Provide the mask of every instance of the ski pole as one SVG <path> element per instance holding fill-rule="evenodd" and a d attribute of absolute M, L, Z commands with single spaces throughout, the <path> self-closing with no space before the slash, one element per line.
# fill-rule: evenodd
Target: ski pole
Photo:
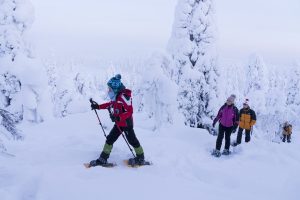
<path fill-rule="evenodd" d="M 96 110 L 94 110 L 98 120 L 103 132 L 106 139 L 107 139 L 107 136 L 104 129 L 98 114 Z M 91 97 L 90 99 L 90 103 L 92 104 L 96 104 L 97 103 L 93 101 Z"/>
<path fill-rule="evenodd" d="M 122 130 L 121 129 L 117 124 L 116 122 L 115 125 L 119 131 L 126 143 L 134 158 L 136 158 L 136 157 L 132 149 L 129 144 L 129 143 L 125 137 Z M 108 109 L 108 113 L 109 111 L 110 116 L 112 116 L 112 113 L 109 107 Z"/>

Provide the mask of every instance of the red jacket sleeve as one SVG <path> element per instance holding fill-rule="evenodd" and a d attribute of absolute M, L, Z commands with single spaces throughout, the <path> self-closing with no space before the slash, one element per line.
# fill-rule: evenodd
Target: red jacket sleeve
<path fill-rule="evenodd" d="M 102 104 L 99 105 L 99 109 L 107 109 L 113 104 L 110 102 Z"/>
<path fill-rule="evenodd" d="M 125 112 L 123 112 L 123 113 L 119 115 L 120 119 L 120 121 L 123 121 L 131 117 L 132 117 L 133 112 L 132 99 L 130 98 L 129 100 L 125 99 L 124 95 L 123 97 L 122 95 L 120 99 L 123 104 L 123 106 L 125 110 Z"/>

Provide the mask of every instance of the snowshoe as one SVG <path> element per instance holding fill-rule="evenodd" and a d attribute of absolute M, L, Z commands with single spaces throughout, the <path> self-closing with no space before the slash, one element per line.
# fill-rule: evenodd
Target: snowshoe
<path fill-rule="evenodd" d="M 222 153 L 222 155 L 230 155 L 231 153 L 232 152 L 227 149 L 224 149 Z"/>
<path fill-rule="evenodd" d="M 112 163 L 108 163 L 106 159 L 100 158 L 99 159 L 90 161 L 90 163 L 84 163 L 84 165 L 87 169 L 88 168 L 99 166 L 110 168 L 116 166 L 116 164 Z"/>
<path fill-rule="evenodd" d="M 220 157 L 221 155 L 220 151 L 215 149 L 211 152 L 212 157 L 213 156 L 216 157 Z"/>
<path fill-rule="evenodd" d="M 152 163 L 148 161 L 146 161 L 142 158 L 134 157 L 136 158 L 131 158 L 128 160 L 124 160 L 124 163 L 129 167 L 135 167 L 133 168 L 147 165 L 152 165 Z"/>

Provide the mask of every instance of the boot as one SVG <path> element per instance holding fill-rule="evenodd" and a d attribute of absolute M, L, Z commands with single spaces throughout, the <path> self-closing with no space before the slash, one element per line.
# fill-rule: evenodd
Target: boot
<path fill-rule="evenodd" d="M 222 153 L 222 155 L 230 155 L 231 152 L 227 149 L 224 149 Z"/>
<path fill-rule="evenodd" d="M 132 166 L 139 165 L 144 165 L 145 161 L 144 158 L 144 154 L 139 155 L 135 156 L 137 157 L 131 158 L 128 160 L 128 164 Z"/>
<path fill-rule="evenodd" d="M 211 155 L 216 157 L 220 157 L 221 155 L 220 151 L 216 149 L 214 149 L 212 153 L 211 154 Z"/>
<path fill-rule="evenodd" d="M 107 160 L 101 157 L 100 156 L 97 160 L 93 160 L 90 162 L 90 166 L 92 167 L 100 165 L 104 165 L 107 164 Z"/>

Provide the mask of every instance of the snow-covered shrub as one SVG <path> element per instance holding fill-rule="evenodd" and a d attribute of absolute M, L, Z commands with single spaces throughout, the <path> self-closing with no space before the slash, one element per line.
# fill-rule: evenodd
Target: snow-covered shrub
<path fill-rule="evenodd" d="M 168 46 L 168 50 L 171 55 L 172 63 L 167 71 L 170 76 L 179 86 L 178 100 L 180 109 L 183 113 L 186 119 L 185 124 L 192 126 L 201 126 L 214 116 L 216 112 L 216 108 L 218 93 L 217 83 L 218 79 L 218 71 L 216 63 L 217 58 L 216 54 L 215 39 L 215 31 L 213 19 L 213 0 L 179 0 L 176 9 L 175 20 L 172 35 Z"/>
<path fill-rule="evenodd" d="M 11 74 L 7 72 L 8 73 L 0 74 L 0 152 L 5 152 L 6 150 L 4 143 L 1 138 L 1 136 L 5 136 L 5 138 L 21 139 L 21 135 L 17 129 L 16 126 L 23 118 L 22 108 L 19 104 L 18 106 L 17 97 L 21 90 L 21 83 L 19 79 L 14 75 Z"/>
<path fill-rule="evenodd" d="M 76 91 L 75 84 L 73 88 L 72 85 L 72 77 L 73 79 L 71 72 L 67 71 L 64 69 L 59 70 L 59 65 L 58 67 L 56 62 L 52 63 L 48 62 L 50 63 L 45 63 L 46 71 L 47 71 L 48 85 L 50 89 L 51 97 L 53 108 L 53 112 L 52 112 L 55 117 L 64 117 L 68 115 L 69 104 L 71 103 L 74 97 L 74 92 Z"/>
<path fill-rule="evenodd" d="M 165 123 L 170 124 L 174 122 L 174 116 L 177 112 L 177 85 L 167 77 L 167 70 L 170 60 L 167 56 L 161 53 L 156 53 L 149 58 L 130 59 L 117 61 L 107 64 L 98 64 L 101 66 L 91 71 L 86 69 L 85 64 L 80 62 L 72 63 L 65 62 L 61 63 L 54 60 L 45 62 L 48 84 L 53 105 L 53 112 L 56 117 L 64 117 L 70 114 L 81 112 L 89 111 L 89 97 L 100 103 L 108 101 L 107 94 L 107 81 L 117 74 L 122 74 L 122 81 L 126 87 L 132 91 L 133 96 L 134 112 L 140 114 L 139 116 L 152 120 L 151 128 L 156 129 Z"/>
<path fill-rule="evenodd" d="M 0 96 L 1 100 L 0 104 L 0 108 L 5 109 L 15 114 L 20 120 L 23 118 L 22 107 L 18 104 L 16 96 L 17 97 L 18 97 L 21 90 L 21 82 L 19 78 L 18 78 L 14 75 L 8 72 L 5 73 L 1 74 L 0 75 L 0 92 L 1 90 Z"/>
<path fill-rule="evenodd" d="M 21 139 L 22 137 L 21 133 L 20 132 L 16 127 L 16 124 L 20 122 L 20 119 L 14 115 L 3 109 L 0 109 L 0 132 L 5 135 L 7 136 L 5 137 L 16 139 Z"/>
<path fill-rule="evenodd" d="M 99 95 L 100 91 L 99 86 L 104 84 L 103 79 L 105 77 L 98 79 L 97 73 L 91 74 L 87 73 L 80 69 L 80 64 L 76 64 L 67 62 L 59 63 L 55 61 L 48 61 L 44 63 L 47 73 L 48 87 L 50 92 L 50 96 L 52 108 L 52 114 L 56 117 L 64 117 L 70 114 L 85 112 L 89 109 L 89 98 L 93 97 L 93 98 L 97 99 L 97 95 L 103 97 L 107 87 L 103 87 L 103 94 Z"/>
<path fill-rule="evenodd" d="M 134 98 L 139 112 L 143 112 L 147 114 L 150 119 L 154 119 L 155 123 L 154 125 L 154 129 L 161 127 L 164 124 L 172 124 L 174 121 L 174 116 L 177 111 L 177 104 L 176 100 L 177 96 L 177 85 L 169 79 L 164 70 L 169 63 L 168 58 L 164 55 L 159 54 L 155 54 L 148 60 L 140 73 L 141 78 L 134 87 Z M 136 75 L 132 74 L 133 78 Z"/>
<path fill-rule="evenodd" d="M 16 124 L 18 124 L 20 121 L 19 117 L 13 114 L 12 114 L 5 110 L 0 108 L 0 149 L 0 153 L 7 152 L 7 150 L 4 144 L 4 142 L 1 138 L 2 137 L 9 139 L 22 139 L 23 137 L 20 131 L 17 129 Z"/>

